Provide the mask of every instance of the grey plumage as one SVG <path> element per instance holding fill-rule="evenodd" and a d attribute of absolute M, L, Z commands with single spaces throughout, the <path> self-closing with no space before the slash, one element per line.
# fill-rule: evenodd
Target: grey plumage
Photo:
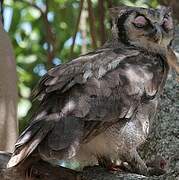
<path fill-rule="evenodd" d="M 15 146 L 15 150 L 11 159 L 9 162 L 8 167 L 16 166 L 27 158 L 31 154 L 35 151 L 42 158 L 46 160 L 56 159 L 63 160 L 74 158 L 79 160 L 88 156 L 103 157 L 110 159 L 110 161 L 118 159 L 128 162 L 134 171 L 143 174 L 147 174 L 147 167 L 144 162 L 137 153 L 137 149 L 145 140 L 149 132 L 149 129 L 157 109 L 158 99 L 166 80 L 169 68 L 166 57 L 166 52 L 170 45 L 173 38 L 173 33 L 172 20 L 169 8 L 163 8 L 159 10 L 127 7 L 119 7 L 111 9 L 113 22 L 112 35 L 112 40 L 109 41 L 102 47 L 93 52 L 81 56 L 68 63 L 53 68 L 42 78 L 34 92 L 34 98 L 40 101 L 39 108 L 29 126 L 20 136 Z"/>

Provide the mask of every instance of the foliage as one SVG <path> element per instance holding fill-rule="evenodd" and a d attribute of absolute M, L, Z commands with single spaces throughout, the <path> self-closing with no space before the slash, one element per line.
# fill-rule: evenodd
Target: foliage
<path fill-rule="evenodd" d="M 112 6 L 123 4 L 137 6 L 143 6 L 145 7 L 150 6 L 154 7 L 158 5 L 157 0 L 109 0 L 103 1 L 92 0 L 92 10 L 91 12 L 95 18 L 88 17 L 83 25 L 86 29 L 86 34 L 84 38 L 83 31 L 78 26 L 76 39 L 73 54 L 71 53 L 71 47 L 75 31 L 80 10 L 80 0 L 52 0 L 54 1 L 46 0 L 4 0 L 4 11 L 5 27 L 11 37 L 17 62 L 17 69 L 19 80 L 18 84 L 19 94 L 19 102 L 18 115 L 20 122 L 20 129 L 22 130 L 30 118 L 36 107 L 34 104 L 32 109 L 30 96 L 32 90 L 37 83 L 40 77 L 45 74 L 50 67 L 66 62 L 80 54 L 84 45 L 86 39 L 86 48 L 89 50 L 93 48 L 91 44 L 95 43 L 98 47 L 102 42 L 100 36 L 101 33 L 104 29 L 101 28 L 100 18 L 104 18 L 101 14 L 105 12 L 105 19 L 103 23 L 105 27 L 105 31 L 110 28 L 110 21 L 107 9 Z M 84 6 L 83 11 L 87 13 L 89 1 L 84 1 Z M 93 31 L 91 31 L 90 23 L 94 24 Z M 92 41 L 92 35 L 94 35 L 96 43 Z M 103 9 L 99 10 L 100 2 Z"/>

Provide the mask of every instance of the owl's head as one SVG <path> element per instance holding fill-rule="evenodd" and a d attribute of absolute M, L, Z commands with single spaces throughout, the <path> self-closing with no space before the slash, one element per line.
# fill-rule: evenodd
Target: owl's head
<path fill-rule="evenodd" d="M 125 7 L 119 7 L 111 8 L 110 10 L 113 21 L 112 22 L 112 28 L 113 36 L 118 39 L 118 41 L 122 42 L 124 44 L 130 45 L 141 48 L 147 49 L 149 51 L 156 52 L 166 49 L 171 43 L 173 39 L 174 33 L 174 25 L 173 20 L 171 14 L 171 9 L 167 7 L 163 7 L 160 9 L 152 9 L 140 8 L 124 6 Z"/>

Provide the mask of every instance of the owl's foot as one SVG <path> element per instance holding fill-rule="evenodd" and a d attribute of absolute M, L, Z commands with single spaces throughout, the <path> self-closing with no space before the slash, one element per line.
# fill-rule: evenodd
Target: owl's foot
<path fill-rule="evenodd" d="M 141 174 L 147 176 L 151 176 L 155 175 L 159 176 L 166 173 L 167 162 L 163 157 L 159 156 L 157 156 L 151 160 L 145 163 L 141 158 L 137 152 L 136 150 L 131 150 L 133 151 L 129 151 L 129 153 L 127 157 L 128 166 L 124 166 L 131 172 Z"/>
<path fill-rule="evenodd" d="M 97 157 L 99 166 L 100 166 L 107 169 L 109 171 L 113 171 L 111 172 L 118 171 L 123 171 L 123 170 L 120 165 L 118 165 L 112 162 L 110 158 L 106 156 L 98 155 Z"/>
<path fill-rule="evenodd" d="M 27 169 L 25 173 L 25 177 L 28 179 L 31 179 L 33 177 L 40 178 L 40 173 L 37 169 L 33 167 L 33 165 Z"/>
<path fill-rule="evenodd" d="M 113 171 L 118 171 L 119 173 L 119 171 L 123 172 L 124 170 L 122 166 L 121 165 L 117 165 L 112 163 L 112 164 L 107 167 L 107 170 L 110 171 L 115 172 Z"/>
<path fill-rule="evenodd" d="M 147 176 L 148 174 L 148 169 L 145 163 L 141 158 L 136 150 L 137 149 L 130 149 L 125 156 L 126 161 L 128 165 L 129 166 L 124 166 L 128 168 L 126 169 L 129 169 L 129 172 L 134 173 L 135 173 Z"/>

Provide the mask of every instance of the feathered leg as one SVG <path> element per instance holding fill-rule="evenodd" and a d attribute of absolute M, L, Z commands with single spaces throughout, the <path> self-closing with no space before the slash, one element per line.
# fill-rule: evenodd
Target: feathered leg
<path fill-rule="evenodd" d="M 141 174 L 146 175 L 148 174 L 148 170 L 146 165 L 144 161 L 141 158 L 138 153 L 136 149 L 130 149 L 127 153 L 126 151 L 126 155 L 125 158 L 126 162 L 130 165 L 132 169 L 130 170 L 133 172 Z"/>
<path fill-rule="evenodd" d="M 118 165 L 112 162 L 112 160 L 107 156 L 97 155 L 97 158 L 99 166 L 103 167 L 109 170 L 110 171 L 122 171 L 125 169 L 120 165 Z"/>

